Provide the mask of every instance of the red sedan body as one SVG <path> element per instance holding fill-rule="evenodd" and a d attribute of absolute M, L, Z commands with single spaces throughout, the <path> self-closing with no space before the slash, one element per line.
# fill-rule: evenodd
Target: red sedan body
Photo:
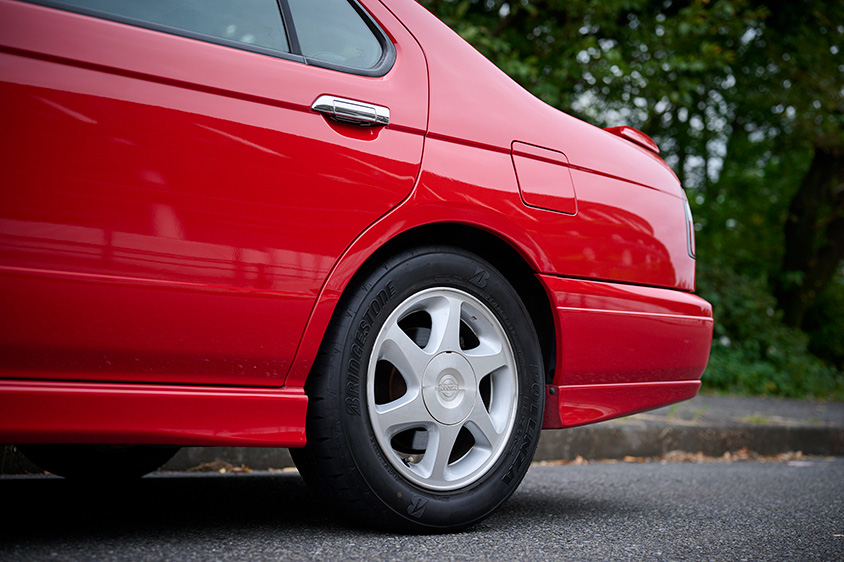
<path fill-rule="evenodd" d="M 85 12 L 11 0 L 0 0 L 0 136 L 0 442 L 275 446 L 300 447 L 306 443 L 307 379 L 337 306 L 356 274 L 386 251 L 430 241 L 464 247 L 496 265 L 527 304 L 545 360 L 544 428 L 571 427 L 637 412 L 695 396 L 708 358 L 713 323 L 710 304 L 694 295 L 693 235 L 680 183 L 645 137 L 630 129 L 604 131 L 551 108 L 521 88 L 418 4 L 409 0 L 360 0 L 359 5 L 387 40 L 379 65 L 360 71 L 247 49 Z M 367 126 L 315 109 L 319 98 L 390 111 L 388 125 Z M 530 271 L 530 284 L 518 282 L 514 271 Z"/>

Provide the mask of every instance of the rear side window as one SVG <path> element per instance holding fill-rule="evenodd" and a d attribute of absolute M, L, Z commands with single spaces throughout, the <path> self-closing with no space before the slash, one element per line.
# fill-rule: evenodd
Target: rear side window
<path fill-rule="evenodd" d="M 302 55 L 308 58 L 359 69 L 366 69 L 374 67 L 382 57 L 382 47 L 372 30 L 364 21 L 354 7 L 345 0 L 288 0 L 290 9 Z"/>
<path fill-rule="evenodd" d="M 383 31 L 355 0 L 28 0 L 33 2 L 70 10 L 94 16 L 270 55 L 342 71 L 371 76 L 381 76 L 389 70 L 395 59 L 395 49 Z"/>

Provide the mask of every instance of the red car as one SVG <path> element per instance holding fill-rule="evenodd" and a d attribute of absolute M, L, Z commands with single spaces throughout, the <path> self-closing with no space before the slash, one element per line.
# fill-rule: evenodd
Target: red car
<path fill-rule="evenodd" d="M 179 446 L 289 446 L 306 481 L 361 520 L 411 530 L 453 530 L 487 516 L 513 493 L 530 464 L 541 429 L 573 427 L 692 398 L 707 362 L 712 330 L 711 305 L 694 295 L 694 229 L 683 191 L 650 137 L 628 127 L 601 131 L 532 97 L 413 0 L 0 0 L 0 102 L 2 125 L 0 212 L 0 443 L 18 444 L 33 460 L 55 473 L 80 477 L 107 466 L 110 476 L 139 475 L 158 466 Z"/>

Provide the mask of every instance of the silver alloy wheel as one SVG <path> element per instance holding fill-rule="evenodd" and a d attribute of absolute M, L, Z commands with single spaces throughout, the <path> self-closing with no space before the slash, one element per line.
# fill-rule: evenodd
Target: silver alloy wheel
<path fill-rule="evenodd" d="M 517 408 L 518 386 L 515 358 L 504 328 L 487 306 L 469 293 L 452 288 L 434 288 L 418 292 L 401 303 L 386 320 L 375 341 L 368 369 L 366 392 L 369 416 L 376 439 L 386 458 L 401 475 L 417 485 L 431 490 L 446 491 L 468 486 L 488 472 L 503 452 L 513 428 Z"/>

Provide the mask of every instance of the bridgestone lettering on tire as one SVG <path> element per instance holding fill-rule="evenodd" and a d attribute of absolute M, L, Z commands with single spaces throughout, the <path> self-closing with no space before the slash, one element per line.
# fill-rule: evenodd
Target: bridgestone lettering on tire
<path fill-rule="evenodd" d="M 309 397 L 307 428 L 308 446 L 292 452 L 301 473 L 313 488 L 357 518 L 387 527 L 418 531 L 457 530 L 487 517 L 514 492 L 530 464 L 540 432 L 544 396 L 540 353 L 533 324 L 516 291 L 501 273 L 481 258 L 456 248 L 425 247 L 397 255 L 355 283 L 342 298 L 306 387 Z"/>

